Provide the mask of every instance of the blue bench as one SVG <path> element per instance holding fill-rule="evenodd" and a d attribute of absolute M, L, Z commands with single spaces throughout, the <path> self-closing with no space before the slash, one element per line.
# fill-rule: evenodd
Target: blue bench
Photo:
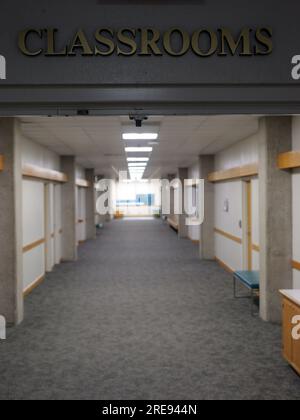
<path fill-rule="evenodd" d="M 260 280 L 259 271 L 237 271 L 233 273 L 234 287 L 234 298 L 241 298 L 250 297 L 248 296 L 238 296 L 237 291 L 237 282 L 238 282 L 242 284 L 247 288 L 251 290 L 251 296 L 250 294 L 251 302 L 251 314 L 254 315 L 254 303 L 255 293 L 259 292 L 260 288 Z"/>

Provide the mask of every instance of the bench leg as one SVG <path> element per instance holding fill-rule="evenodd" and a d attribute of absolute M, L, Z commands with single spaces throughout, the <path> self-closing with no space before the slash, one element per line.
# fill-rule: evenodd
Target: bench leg
<path fill-rule="evenodd" d="M 251 315 L 254 317 L 258 315 L 260 313 L 255 312 L 254 308 L 255 290 L 253 289 L 249 289 L 251 290 L 251 294 L 246 296 L 238 296 L 237 289 L 237 280 L 235 276 L 233 276 L 233 295 L 235 299 L 249 299 L 250 297 L 251 303 Z"/>
<path fill-rule="evenodd" d="M 254 317 L 259 315 L 259 312 L 255 312 L 254 309 L 254 305 L 255 301 L 254 303 L 255 293 L 253 293 L 257 291 L 252 289 L 251 290 L 251 315 Z"/>
<path fill-rule="evenodd" d="M 237 288 L 238 290 L 237 283 L 237 279 L 234 275 L 233 280 L 233 290 L 234 298 L 239 299 L 248 299 L 250 298 L 249 294 L 241 296 L 238 295 L 238 293 Z M 246 287 L 242 282 L 242 284 L 246 289 Z"/>

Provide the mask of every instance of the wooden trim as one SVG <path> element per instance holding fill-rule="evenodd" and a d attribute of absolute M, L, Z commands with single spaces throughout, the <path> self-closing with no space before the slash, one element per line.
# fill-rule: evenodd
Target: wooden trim
<path fill-rule="evenodd" d="M 55 181 L 53 182 L 66 183 L 68 180 L 67 175 L 61 172 L 29 164 L 25 164 L 23 167 L 22 171 L 22 175 L 25 177 L 33 178 L 42 180 Z"/>
<path fill-rule="evenodd" d="M 300 271 L 300 262 L 293 260 L 292 261 L 292 268 L 296 270 Z"/>
<path fill-rule="evenodd" d="M 214 172 L 209 174 L 208 177 L 208 181 L 213 182 L 219 182 L 223 181 L 236 179 L 253 176 L 257 176 L 258 174 L 258 164 L 249 164 L 251 165 L 246 165 L 238 167 L 236 167 L 226 170 Z"/>
<path fill-rule="evenodd" d="M 23 247 L 23 253 L 29 252 L 31 250 L 43 244 L 45 244 L 45 238 L 43 238 L 39 240 L 27 245 Z"/>
<path fill-rule="evenodd" d="M 188 238 L 193 244 L 198 245 L 200 244 L 200 240 L 195 240 L 189 237 Z"/>
<path fill-rule="evenodd" d="M 89 188 L 90 186 L 90 182 L 84 179 L 78 179 L 80 178 L 76 179 L 76 184 L 78 187 Z"/>
<path fill-rule="evenodd" d="M 221 260 L 219 258 L 215 257 L 216 262 L 224 269 L 231 274 L 235 273 L 234 272 L 234 270 Z"/>
<path fill-rule="evenodd" d="M 252 244 L 252 251 L 260 252 L 260 246 L 255 244 Z"/>
<path fill-rule="evenodd" d="M 177 223 L 175 222 L 170 218 L 168 218 L 167 221 L 170 226 L 177 231 L 178 231 L 179 227 Z"/>
<path fill-rule="evenodd" d="M 290 151 L 290 152 L 279 154 L 278 159 L 278 165 L 279 169 L 288 169 L 299 168 L 300 166 L 300 151 Z"/>
<path fill-rule="evenodd" d="M 0 155 L 0 172 L 4 170 L 4 156 L 2 155 Z"/>
<path fill-rule="evenodd" d="M 33 282 L 23 291 L 23 295 L 24 297 L 28 295 L 37 287 L 44 281 L 45 276 L 43 273 L 43 275 L 39 277 Z"/>
<path fill-rule="evenodd" d="M 251 271 L 252 269 L 252 188 L 251 181 L 247 181 L 246 185 L 247 189 L 247 225 L 248 223 L 247 230 L 247 240 L 248 260 L 248 270 Z"/>
<path fill-rule="evenodd" d="M 239 244 L 242 244 L 242 239 L 233 235 L 230 234 L 220 229 L 216 228 L 215 227 L 214 232 L 223 236 L 226 238 L 231 240 Z"/>

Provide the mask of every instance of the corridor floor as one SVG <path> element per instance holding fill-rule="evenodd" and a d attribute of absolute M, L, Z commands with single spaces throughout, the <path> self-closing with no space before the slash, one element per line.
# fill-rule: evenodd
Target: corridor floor
<path fill-rule="evenodd" d="M 250 317 L 249 301 L 232 299 L 232 278 L 214 262 L 201 262 L 197 255 L 197 247 L 188 240 L 178 240 L 174 232 L 160 221 L 145 221 L 115 221 L 106 226 L 95 241 L 90 241 L 81 246 L 79 262 L 62 264 L 47 276 L 46 281 L 25 300 L 26 319 L 22 325 L 10 330 L 6 341 L 0 341 L 0 399 L 250 399 L 300 399 L 300 379 L 281 358 L 281 329 Z"/>

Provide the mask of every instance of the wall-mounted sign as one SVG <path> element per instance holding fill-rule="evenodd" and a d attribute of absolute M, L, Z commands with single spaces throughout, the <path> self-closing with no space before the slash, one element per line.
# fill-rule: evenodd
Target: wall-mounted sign
<path fill-rule="evenodd" d="M 18 48 L 26 56 L 38 56 L 43 55 L 48 57 L 53 56 L 109 56 L 113 54 L 121 56 L 161 56 L 165 54 L 172 56 L 182 56 L 191 51 L 199 57 L 209 57 L 214 55 L 223 56 L 262 56 L 271 54 L 273 49 L 272 29 L 268 27 L 251 28 L 245 27 L 237 34 L 226 28 L 221 28 L 214 30 L 204 28 L 189 32 L 180 28 L 172 28 L 164 32 L 154 28 L 124 28 L 117 30 L 109 28 L 101 28 L 91 34 L 83 29 L 78 29 L 70 39 L 64 39 L 62 32 L 55 28 L 37 29 L 27 29 L 20 32 L 18 38 Z"/>

